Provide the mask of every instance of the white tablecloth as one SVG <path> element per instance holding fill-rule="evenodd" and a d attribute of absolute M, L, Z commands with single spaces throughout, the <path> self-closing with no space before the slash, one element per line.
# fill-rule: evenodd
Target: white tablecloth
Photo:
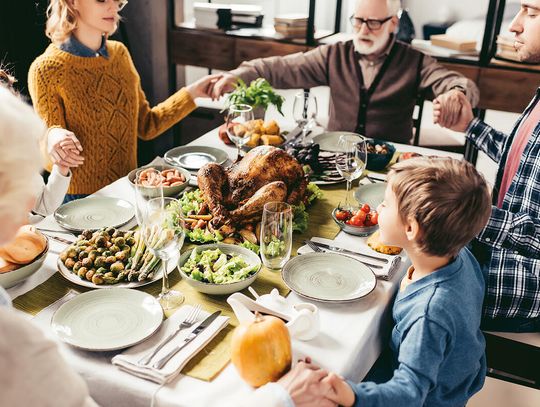
<path fill-rule="evenodd" d="M 364 299 L 344 305 L 332 305 L 321 303 L 313 303 L 319 307 L 321 332 L 316 339 L 307 342 L 293 341 L 294 357 L 311 356 L 315 363 L 346 378 L 359 381 L 365 376 L 379 355 L 383 345 L 387 342 L 391 326 L 391 302 L 408 262 L 406 261 L 391 281 L 378 280 L 376 289 Z M 152 397 L 156 397 L 155 406 L 219 406 L 226 397 L 253 390 L 239 378 L 231 363 L 211 382 L 206 382 L 181 375 L 175 380 L 162 388 L 151 382 L 130 375 L 119 370 L 109 362 L 116 352 L 94 353 L 78 350 L 59 342 L 61 349 L 67 360 L 87 381 L 92 396 L 101 406 L 127 407 L 150 406 Z M 64 246 L 51 240 L 49 254 L 41 270 L 21 285 L 9 289 L 8 293 L 14 298 L 32 289 L 55 273 L 57 256 Z M 118 197 L 134 202 L 134 191 L 125 177 L 98 191 L 95 195 Z M 223 148 L 233 160 L 236 156 L 236 149 L 222 145 L 215 129 L 190 144 Z M 454 154 L 416 147 L 397 145 L 405 151 L 416 151 L 426 155 L 440 155 L 459 156 Z M 53 229 L 60 228 L 51 216 L 38 223 L 40 227 Z M 46 312 L 41 314 L 36 322 L 48 332 L 50 316 Z M 360 238 L 340 233 L 336 240 L 352 242 Z M 292 292 L 286 300 L 292 303 L 307 301 Z M 125 227 L 134 226 L 134 221 Z"/>

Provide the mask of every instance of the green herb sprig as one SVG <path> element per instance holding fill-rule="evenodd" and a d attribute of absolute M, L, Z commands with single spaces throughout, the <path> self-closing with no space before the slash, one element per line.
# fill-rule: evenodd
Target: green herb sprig
<path fill-rule="evenodd" d="M 268 81 L 263 78 L 258 78 L 251 82 L 249 86 L 241 79 L 239 78 L 234 90 L 228 97 L 228 106 L 235 104 L 246 104 L 251 106 L 254 108 L 259 106 L 267 109 L 269 105 L 274 105 L 280 114 L 284 115 L 281 109 L 284 102 L 284 98 L 276 93 Z"/>

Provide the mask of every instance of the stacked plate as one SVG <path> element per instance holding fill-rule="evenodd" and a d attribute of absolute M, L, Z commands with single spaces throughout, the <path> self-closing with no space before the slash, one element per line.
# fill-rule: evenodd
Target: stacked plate
<path fill-rule="evenodd" d="M 196 171 L 206 164 L 211 163 L 223 164 L 227 161 L 228 156 L 224 151 L 217 148 L 205 146 L 180 146 L 172 149 L 167 152 L 164 157 L 165 161 L 171 165 L 177 165 L 192 171 Z"/>

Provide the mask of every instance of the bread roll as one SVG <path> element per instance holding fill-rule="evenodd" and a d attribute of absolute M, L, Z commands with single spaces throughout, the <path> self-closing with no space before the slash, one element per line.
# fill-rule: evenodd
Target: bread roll
<path fill-rule="evenodd" d="M 0 274 L 2 273 L 6 273 L 15 270 L 18 266 L 18 265 L 5 261 L 4 259 L 0 257 Z"/>
<path fill-rule="evenodd" d="M 274 135 L 278 135 L 280 134 L 280 130 L 279 126 L 275 120 L 271 120 L 263 126 L 262 131 L 265 134 Z"/>
<path fill-rule="evenodd" d="M 264 145 L 270 145 L 275 146 L 279 145 L 283 143 L 283 138 L 278 135 L 274 135 L 264 134 L 260 137 Z"/>
<path fill-rule="evenodd" d="M 27 264 L 31 262 L 44 251 L 47 245 L 46 239 L 42 234 L 38 232 L 34 226 L 26 225 L 19 229 L 14 239 L 6 245 L 0 248 L 0 255 L 6 262 L 18 264 Z"/>

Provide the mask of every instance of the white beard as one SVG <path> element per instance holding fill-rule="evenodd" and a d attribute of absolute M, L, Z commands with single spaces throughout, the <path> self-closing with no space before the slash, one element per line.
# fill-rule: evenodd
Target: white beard
<path fill-rule="evenodd" d="M 353 38 L 353 42 L 355 50 L 360 54 L 365 55 L 376 54 L 383 50 L 387 44 L 391 36 L 383 35 L 378 36 L 370 35 L 364 36 L 357 33 Z M 369 45 L 368 45 L 360 40 L 360 38 L 367 39 L 373 42 Z"/>

